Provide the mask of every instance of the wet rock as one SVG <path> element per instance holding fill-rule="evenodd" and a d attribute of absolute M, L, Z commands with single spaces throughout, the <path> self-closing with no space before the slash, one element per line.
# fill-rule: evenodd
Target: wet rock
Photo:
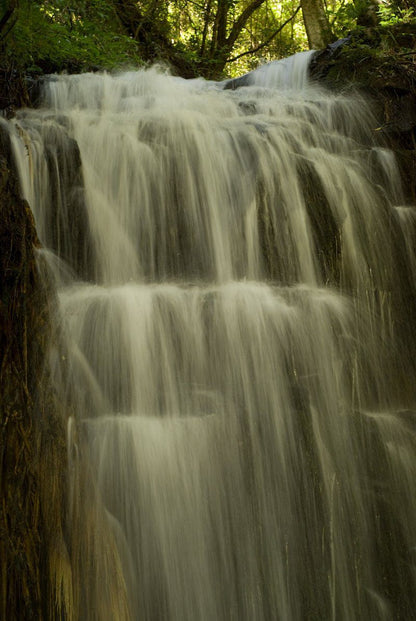
<path fill-rule="evenodd" d="M 416 24 L 400 24 L 387 28 L 360 29 L 350 35 L 347 45 L 338 45 L 335 50 L 327 49 L 317 52 L 310 66 L 310 77 L 333 91 L 348 92 L 358 91 L 373 100 L 373 108 L 375 116 L 374 138 L 397 153 L 405 191 L 405 199 L 412 202 L 416 201 L 416 178 L 415 174 L 416 146 Z"/>
<path fill-rule="evenodd" d="M 48 376 L 46 361 L 51 332 L 50 311 L 54 298 L 46 283 L 40 280 L 36 263 L 36 249 L 39 245 L 32 214 L 27 202 L 20 196 L 7 127 L 3 121 L 0 125 L 0 362 L 0 457 L 1 463 L 0 510 L 0 572 L 1 592 L 8 596 L 0 599 L 0 619 L 58 619 L 52 611 L 58 596 L 46 578 L 49 574 L 48 564 L 55 548 L 66 549 L 62 534 L 62 521 L 65 515 L 64 501 L 66 457 L 64 421 Z"/>

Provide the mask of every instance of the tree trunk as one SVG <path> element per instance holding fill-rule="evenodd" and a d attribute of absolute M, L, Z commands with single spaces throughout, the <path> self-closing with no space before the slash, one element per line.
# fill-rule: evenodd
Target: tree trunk
<path fill-rule="evenodd" d="M 215 79 L 221 78 L 225 67 L 231 54 L 234 45 L 251 16 L 261 7 L 265 0 L 253 0 L 246 5 L 237 18 L 230 26 L 229 33 L 227 37 L 227 24 L 229 12 L 232 7 L 230 0 L 222 0 L 218 3 L 218 7 L 213 28 L 210 50 L 209 58 L 201 57 L 200 67 L 203 69 L 203 75 L 208 78 Z"/>
<path fill-rule="evenodd" d="M 325 48 L 333 39 L 333 34 L 332 34 L 328 18 L 327 18 L 322 0 L 301 0 L 302 11 L 304 23 L 310 49 L 315 49 L 317 50 Z"/>
<path fill-rule="evenodd" d="M 136 40 L 141 47 L 142 55 L 144 60 L 154 62 L 159 60 L 166 61 L 183 77 L 188 78 L 195 77 L 195 72 L 192 64 L 187 58 L 185 54 L 172 43 L 167 35 L 168 29 L 166 24 L 155 19 L 141 10 L 141 5 L 133 0 L 113 0 L 113 4 L 117 18 L 129 36 Z"/>

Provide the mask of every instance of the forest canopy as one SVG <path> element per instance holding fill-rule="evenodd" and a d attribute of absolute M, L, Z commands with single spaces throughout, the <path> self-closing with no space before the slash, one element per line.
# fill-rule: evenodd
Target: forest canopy
<path fill-rule="evenodd" d="M 123 0 L 0 0 L 0 41 L 3 66 L 32 73 L 108 69 L 165 61 L 174 72 L 185 77 L 202 76 L 212 78 L 241 74 L 266 61 L 283 57 L 307 49 L 319 49 L 358 28 L 367 29 L 379 24 L 415 21 L 415 11 L 412 0 Z"/>

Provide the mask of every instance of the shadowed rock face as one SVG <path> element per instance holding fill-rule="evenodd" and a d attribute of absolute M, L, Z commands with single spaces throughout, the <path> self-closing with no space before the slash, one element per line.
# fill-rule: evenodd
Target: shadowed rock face
<path fill-rule="evenodd" d="M 45 530 L 40 499 L 42 485 L 37 453 L 39 446 L 39 412 L 35 406 L 35 391 L 39 384 L 47 340 L 47 294 L 40 285 L 35 264 L 34 249 L 38 242 L 32 215 L 28 205 L 19 195 L 7 130 L 0 126 L 0 201 L 1 217 L 0 240 L 0 280 L 2 284 L 0 308 L 0 345 L 1 367 L 0 375 L 1 435 L 0 444 L 2 477 L 1 489 L 0 536 L 1 580 L 7 597 L 0 601 L 0 618 L 43 619 L 41 602 L 43 586 L 41 577 L 45 560 L 42 550 L 45 544 Z M 55 429 L 57 443 L 63 446 L 63 432 Z"/>
<path fill-rule="evenodd" d="M 375 113 L 374 138 L 395 151 L 403 180 L 405 198 L 410 202 L 416 200 L 416 65 L 414 60 L 416 52 L 416 27 L 411 24 L 401 24 L 396 27 L 361 29 L 315 53 L 310 65 L 310 77 L 331 90 L 343 92 L 355 90 L 372 99 L 372 107 Z M 233 90 L 251 85 L 253 72 L 224 82 L 224 88 Z"/>
<path fill-rule="evenodd" d="M 107 612 L 113 618 L 129 619 L 129 614 L 124 600 L 125 584 L 119 579 L 118 556 L 112 549 L 112 536 L 102 518 L 92 518 L 88 511 L 80 511 L 77 492 L 72 498 L 71 515 L 67 502 L 67 464 L 66 427 L 71 405 L 57 398 L 56 388 L 60 378 L 51 379 L 50 358 L 65 360 L 65 353 L 55 320 L 56 304 L 56 291 L 42 268 L 43 258 L 37 253 L 40 246 L 31 209 L 21 197 L 10 144 L 9 131 L 3 121 L 0 126 L 0 430 L 0 618 L 32 621 L 48 621 L 80 618 L 78 609 L 89 592 L 89 598 L 96 588 L 78 568 L 78 564 L 97 558 L 95 547 L 104 550 L 103 537 L 110 549 L 105 552 L 109 576 L 101 576 L 100 581 L 113 584 L 112 603 L 120 602 L 113 617 L 109 600 L 105 598 L 96 604 L 97 619 L 104 619 Z M 95 495 L 87 465 L 82 465 L 78 491 L 93 500 Z M 81 532 L 68 533 L 68 522 L 72 519 L 85 525 Z M 96 499 L 90 502 L 95 508 L 100 501 Z M 65 363 L 61 361 L 61 371 L 65 375 Z"/>
<path fill-rule="evenodd" d="M 29 88 L 23 76 L 18 72 L 12 69 L 6 67 L 0 69 L 0 109 L 6 117 L 12 116 L 15 110 L 23 106 L 29 105 L 30 98 L 29 93 L 34 82 L 31 84 Z"/>
<path fill-rule="evenodd" d="M 334 49 L 329 46 L 324 50 L 317 52 L 310 65 L 310 74 L 313 79 L 334 91 L 359 91 L 373 100 L 373 107 L 376 117 L 375 136 L 379 136 L 380 141 L 386 143 L 396 154 L 403 180 L 405 198 L 410 202 L 416 200 L 416 26 L 412 24 L 401 24 L 394 27 L 384 28 L 371 28 L 354 33 L 341 45 Z"/>

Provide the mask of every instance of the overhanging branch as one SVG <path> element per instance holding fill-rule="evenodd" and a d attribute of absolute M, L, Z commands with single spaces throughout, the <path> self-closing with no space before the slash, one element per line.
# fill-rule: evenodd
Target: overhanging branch
<path fill-rule="evenodd" d="M 256 47 L 250 50 L 244 52 L 232 58 L 227 60 L 227 64 L 228 63 L 234 62 L 247 55 L 253 54 L 262 49 L 266 46 L 282 31 L 284 27 L 294 19 L 301 8 L 299 4 L 295 11 L 277 30 L 262 43 Z"/>
<path fill-rule="evenodd" d="M 228 48 L 231 49 L 238 37 L 240 33 L 245 26 L 251 16 L 266 0 L 253 0 L 242 12 L 235 22 L 227 39 L 226 42 Z"/>

